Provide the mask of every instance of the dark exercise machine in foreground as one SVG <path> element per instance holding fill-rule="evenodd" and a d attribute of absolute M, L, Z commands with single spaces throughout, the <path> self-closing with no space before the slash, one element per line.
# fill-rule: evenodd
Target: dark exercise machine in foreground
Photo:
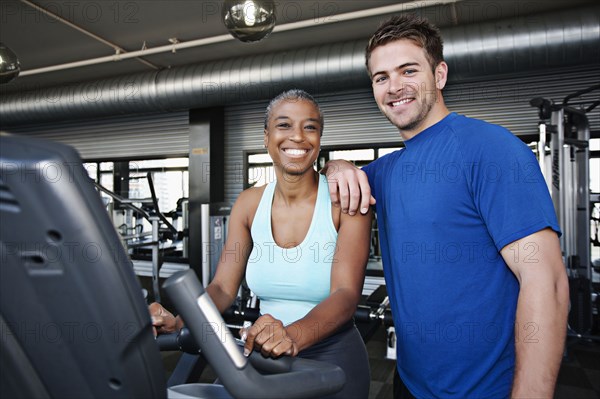
<path fill-rule="evenodd" d="M 193 384 L 174 386 L 167 389 L 161 356 L 153 335 L 148 310 L 130 261 L 95 189 L 75 151 L 65 145 L 19 136 L 1 135 L 0 144 L 0 398 L 166 398 L 281 398 L 318 397 L 339 391 L 344 384 L 344 373 L 338 367 L 296 358 L 266 359 L 257 353 L 245 358 L 192 271 L 172 276 L 166 283 L 166 290 L 190 328 L 191 335 L 206 357 L 224 385 Z"/>

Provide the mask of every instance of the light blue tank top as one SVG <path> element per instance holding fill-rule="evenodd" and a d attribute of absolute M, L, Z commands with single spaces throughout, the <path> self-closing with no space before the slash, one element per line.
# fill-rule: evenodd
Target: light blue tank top
<path fill-rule="evenodd" d="M 276 182 L 272 182 L 265 188 L 251 227 L 251 234 L 253 241 L 253 249 L 249 258 L 246 271 L 246 280 L 249 287 L 260 299 L 260 310 L 262 314 L 270 314 L 287 325 L 303 317 L 316 305 L 329 296 L 330 288 L 331 267 L 337 240 L 337 233 L 331 215 L 331 204 L 326 177 L 320 174 L 317 198 L 310 226 L 304 240 L 297 247 L 283 248 L 276 244 L 272 234 L 271 211 Z"/>

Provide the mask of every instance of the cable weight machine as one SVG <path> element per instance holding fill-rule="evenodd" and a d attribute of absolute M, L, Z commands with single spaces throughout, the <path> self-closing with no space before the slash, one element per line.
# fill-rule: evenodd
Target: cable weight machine
<path fill-rule="evenodd" d="M 571 306 L 569 314 L 569 335 L 600 340 L 600 338 L 590 336 L 593 326 L 592 298 L 597 298 L 592 289 L 592 272 L 590 230 L 590 200 L 589 181 L 590 177 L 589 158 L 590 124 L 588 114 L 600 104 L 600 100 L 583 102 L 580 98 L 584 95 L 600 89 L 599 84 L 566 96 L 561 103 L 556 104 L 551 100 L 543 98 L 535 98 L 530 101 L 530 105 L 539 109 L 539 141 L 537 147 L 537 154 L 541 169 L 548 185 L 561 230 L 560 242 L 569 280 Z M 577 98 L 581 100 L 575 105 L 570 101 Z"/>

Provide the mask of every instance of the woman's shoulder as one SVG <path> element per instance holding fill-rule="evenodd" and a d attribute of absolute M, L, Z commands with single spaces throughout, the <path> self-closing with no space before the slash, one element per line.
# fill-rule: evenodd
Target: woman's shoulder
<path fill-rule="evenodd" d="M 245 207 L 248 206 L 252 206 L 257 207 L 264 192 L 267 187 L 267 183 L 263 186 L 255 187 L 251 187 L 246 189 L 240 193 L 235 201 L 236 205 Z"/>
<path fill-rule="evenodd" d="M 263 194 L 267 186 L 267 185 L 256 187 L 252 187 L 242 191 L 236 200 L 232 210 L 232 213 L 243 216 L 246 219 L 248 226 L 251 226 L 255 214 Z"/>

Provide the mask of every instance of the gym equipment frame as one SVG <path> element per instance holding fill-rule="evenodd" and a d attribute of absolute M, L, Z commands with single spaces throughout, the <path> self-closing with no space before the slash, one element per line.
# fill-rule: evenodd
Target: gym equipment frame
<path fill-rule="evenodd" d="M 539 132 L 540 136 L 537 148 L 538 159 L 548 185 L 562 233 L 560 240 L 564 260 L 569 278 L 571 306 L 569 314 L 569 334 L 580 337 L 590 334 L 593 325 L 592 302 L 592 273 L 590 231 L 589 153 L 590 125 L 587 114 L 600 104 L 600 100 L 588 102 L 580 101 L 577 108 L 569 101 L 600 89 L 599 84 L 566 96 L 560 104 L 556 104 L 551 100 L 543 98 L 535 98 L 530 101 L 530 105 L 539 109 Z M 592 340 L 600 338 L 589 336 Z"/>

